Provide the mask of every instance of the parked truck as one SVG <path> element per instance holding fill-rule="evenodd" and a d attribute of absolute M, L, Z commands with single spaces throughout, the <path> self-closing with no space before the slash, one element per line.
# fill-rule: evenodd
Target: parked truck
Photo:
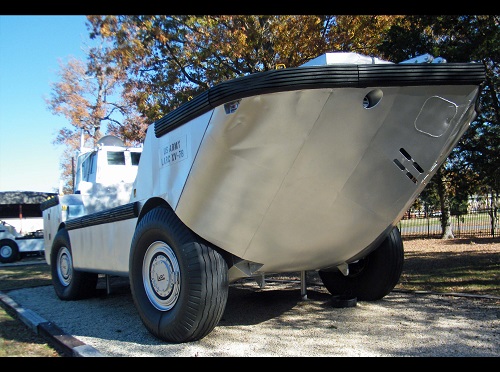
<path fill-rule="evenodd" d="M 45 248 L 43 234 L 43 230 L 38 230 L 24 234 L 19 233 L 16 228 L 5 221 L 0 221 L 0 263 L 13 263 L 29 255 L 36 255 L 43 256 L 45 253 Z"/>

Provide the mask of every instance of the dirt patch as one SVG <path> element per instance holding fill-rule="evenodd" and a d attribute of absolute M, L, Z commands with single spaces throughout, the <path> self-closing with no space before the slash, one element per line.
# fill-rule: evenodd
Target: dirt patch
<path fill-rule="evenodd" d="M 402 275 L 396 289 L 453 293 L 462 293 L 480 295 L 500 296 L 500 238 L 462 238 L 460 239 L 410 239 L 404 240 L 405 258 Z"/>
<path fill-rule="evenodd" d="M 405 253 L 417 252 L 419 253 L 426 252 L 430 253 L 435 252 L 441 252 L 464 253 L 470 252 L 475 253 L 500 253 L 500 238 L 461 238 L 459 239 L 403 239 Z"/>

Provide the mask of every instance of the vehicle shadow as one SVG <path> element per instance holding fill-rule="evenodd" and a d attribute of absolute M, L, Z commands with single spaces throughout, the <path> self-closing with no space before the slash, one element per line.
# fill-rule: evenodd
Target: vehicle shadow
<path fill-rule="evenodd" d="M 331 307 L 331 300 L 332 296 L 324 291 L 320 291 L 313 288 L 307 288 L 306 293 L 306 299 L 302 298 L 300 283 L 282 281 L 278 283 L 267 283 L 262 289 L 257 285 L 250 282 L 232 284 L 229 289 L 229 293 L 225 311 L 220 324 L 229 326 L 240 325 L 252 325 L 261 323 L 277 317 L 293 309 L 301 303 L 313 300 L 319 302 L 321 307 Z"/>
<path fill-rule="evenodd" d="M 321 307 L 331 307 L 331 295 L 320 285 L 312 279 L 306 288 L 306 298 L 304 299 L 301 292 L 300 282 L 291 275 L 288 279 L 277 280 L 269 279 L 262 288 L 255 281 L 246 279 L 238 281 L 229 285 L 227 304 L 219 325 L 232 326 L 241 326 L 258 324 L 274 318 L 291 310 L 299 304 L 311 300 L 319 302 Z M 131 292 L 128 278 L 112 276 L 108 278 L 100 275 L 97 286 L 96 297 L 101 298 L 109 298 L 127 296 L 132 301 Z"/>

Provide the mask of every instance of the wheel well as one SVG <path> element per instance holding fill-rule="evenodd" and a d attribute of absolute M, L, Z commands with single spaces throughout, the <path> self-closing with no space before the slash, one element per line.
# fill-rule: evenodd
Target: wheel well
<path fill-rule="evenodd" d="M 159 197 L 154 197 L 149 199 L 148 199 L 141 209 L 138 218 L 136 225 L 137 226 L 143 217 L 150 211 L 155 208 L 160 206 L 171 209 L 175 213 L 173 209 L 166 200 Z M 241 261 L 242 259 L 224 250 L 203 238 L 190 229 L 193 233 L 203 241 L 209 246 L 216 251 L 223 257 L 227 264 L 229 269 L 237 262 Z"/>
<path fill-rule="evenodd" d="M 139 224 L 139 223 L 146 214 L 153 209 L 160 206 L 163 206 L 172 210 L 174 209 L 168 204 L 168 202 L 163 199 L 159 197 L 154 197 L 149 199 L 148 199 L 144 205 L 142 207 L 138 217 L 137 224 Z"/>
<path fill-rule="evenodd" d="M 18 246 L 18 245 L 14 240 L 10 239 L 6 238 L 8 239 L 2 239 L 0 240 L 0 244 L 5 244 L 5 242 L 12 242 L 17 248 Z"/>
<path fill-rule="evenodd" d="M 385 229 L 383 233 L 378 236 L 373 242 L 360 252 L 354 256 L 350 258 L 347 262 L 351 263 L 365 258 L 371 253 L 377 249 L 392 231 L 393 229 L 398 227 L 390 226 L 389 227 Z"/>

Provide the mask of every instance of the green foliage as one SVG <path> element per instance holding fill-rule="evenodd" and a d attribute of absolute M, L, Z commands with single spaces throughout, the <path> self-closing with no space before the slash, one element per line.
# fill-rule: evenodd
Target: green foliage
<path fill-rule="evenodd" d="M 405 52 L 411 57 L 423 53 L 426 49 L 436 56 L 442 56 L 449 62 L 471 62 L 482 63 L 486 67 L 487 77 L 479 98 L 480 112 L 455 148 L 442 169 L 440 181 L 433 178 L 420 198 L 434 206 L 436 199 L 428 200 L 429 195 L 436 195 L 436 181 L 442 182 L 446 192 L 441 194 L 446 198 L 440 205 L 449 205 L 452 214 L 458 214 L 465 209 L 465 202 L 471 195 L 498 195 L 500 184 L 500 107 L 499 99 L 500 93 L 499 71 L 500 51 L 500 17 L 496 15 L 447 15 L 443 16 L 414 16 L 406 17 L 389 30 L 387 39 L 381 46 L 381 50 L 396 60 L 405 59 Z"/>

